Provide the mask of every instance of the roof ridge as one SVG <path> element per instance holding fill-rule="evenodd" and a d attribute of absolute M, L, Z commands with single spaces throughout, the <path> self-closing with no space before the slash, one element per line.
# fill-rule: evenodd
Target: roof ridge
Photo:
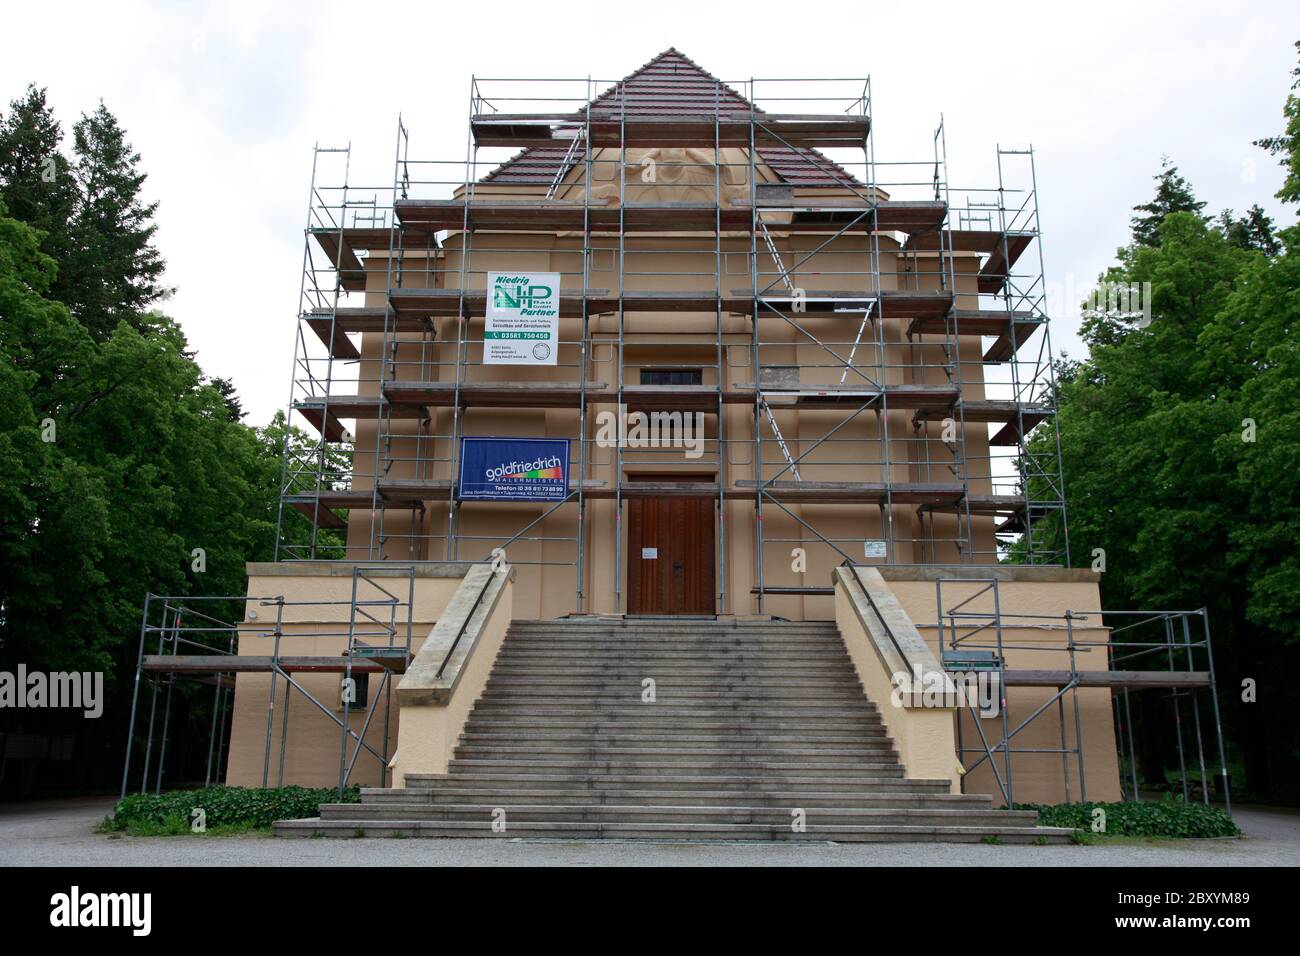
<path fill-rule="evenodd" d="M 671 46 L 628 74 L 591 100 L 588 105 L 593 105 L 615 94 L 618 89 L 632 80 L 644 74 L 651 68 L 671 55 L 679 58 L 703 78 L 714 82 L 724 91 L 734 97 L 755 113 L 763 113 L 750 100 L 725 81 L 720 79 L 691 58 L 674 47 Z"/>

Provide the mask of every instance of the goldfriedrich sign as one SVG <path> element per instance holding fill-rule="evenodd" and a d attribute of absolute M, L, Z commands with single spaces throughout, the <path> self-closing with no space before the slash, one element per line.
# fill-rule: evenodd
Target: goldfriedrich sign
<path fill-rule="evenodd" d="M 556 365 L 558 349 L 558 318 L 560 273 L 489 272 L 488 277 L 486 320 L 484 338 L 484 365 Z"/>
<path fill-rule="evenodd" d="M 530 501 L 562 500 L 568 495 L 569 443 L 567 439 L 540 439 L 461 437 L 458 495 L 460 500 Z"/>

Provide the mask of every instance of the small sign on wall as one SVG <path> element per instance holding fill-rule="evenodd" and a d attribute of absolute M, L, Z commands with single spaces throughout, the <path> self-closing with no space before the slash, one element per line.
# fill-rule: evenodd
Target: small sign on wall
<path fill-rule="evenodd" d="M 641 550 L 641 556 L 643 560 L 653 560 L 658 558 L 658 550 L 654 547 L 643 547 Z"/>
<path fill-rule="evenodd" d="M 887 542 L 882 539 L 866 539 L 864 542 L 864 556 L 869 559 L 885 559 L 887 556 Z"/>
<path fill-rule="evenodd" d="M 563 501 L 568 495 L 569 439 L 535 439 L 462 436 L 460 450 L 460 476 L 457 489 L 459 500 L 534 501 Z"/>
<path fill-rule="evenodd" d="M 489 272 L 483 365 L 557 365 L 559 326 L 558 322 L 560 273 L 505 273 Z"/>

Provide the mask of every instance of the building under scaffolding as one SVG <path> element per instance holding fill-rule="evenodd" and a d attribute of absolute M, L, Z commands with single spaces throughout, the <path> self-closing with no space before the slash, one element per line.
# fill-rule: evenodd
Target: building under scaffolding
<path fill-rule="evenodd" d="M 572 611 L 816 614 L 830 568 L 841 562 L 911 564 L 996 562 L 1006 541 L 1022 538 L 1029 563 L 1069 564 L 1059 452 L 1053 433 L 1053 383 L 1032 150 L 998 150 L 998 183 L 952 196 L 942 123 L 922 160 L 881 162 L 874 153 L 868 80 L 720 82 L 673 50 L 620 81 L 473 81 L 466 158 L 415 160 L 399 123 L 393 184 L 366 189 L 347 182 L 351 153 L 318 150 L 311 193 L 290 420 L 312 434 L 286 460 L 278 557 L 295 560 L 476 560 L 503 548 L 536 592 L 539 617 Z M 544 507 L 461 501 L 456 485 L 460 439 L 468 434 L 567 437 L 574 466 L 568 497 Z M 559 359 L 549 368 L 484 364 L 486 276 L 506 267 L 561 275 Z M 702 415 L 704 439 L 699 455 L 601 440 L 600 416 L 622 412 Z M 691 606 L 653 586 L 675 561 Z M 342 182 L 326 182 L 325 161 L 342 166 Z M 505 161 L 480 156 L 515 149 Z"/>
<path fill-rule="evenodd" d="M 211 778 L 249 785 L 390 783 L 395 687 L 484 561 L 514 568 L 514 619 L 656 615 L 799 621 L 836 619 L 836 568 L 876 566 L 900 607 L 948 671 L 996 674 L 1003 705 L 994 721 L 958 709 L 956 754 L 963 788 L 1013 802 L 1115 798 L 1138 787 L 1129 695 L 1163 687 L 1177 716 L 1191 708 L 1199 779 L 1189 768 L 1182 720 L 1176 720 L 1183 784 L 1210 798 L 1200 692 L 1207 690 L 1223 769 L 1208 628 L 1193 638 L 1197 612 L 1153 612 L 1121 643 L 1121 626 L 1101 613 L 1096 574 L 1070 567 L 1033 150 L 997 149 L 997 181 L 979 189 L 951 184 L 942 120 L 917 160 L 877 159 L 869 80 L 752 80 L 725 84 L 671 49 L 622 80 L 472 80 L 464 157 L 418 159 L 399 120 L 390 183 L 353 183 L 351 147 L 314 151 L 275 564 L 249 566 L 249 587 L 227 619 L 183 599 L 149 597 L 142 627 L 132 735 L 143 735 L 141 788 L 162 786 L 172 681 L 201 674 L 214 685 Z M 569 447 L 559 494 L 551 500 L 475 500 L 462 481 L 465 439 L 562 440 Z M 490 361 L 490 276 L 501 272 L 556 276 L 557 335 L 530 361 Z M 637 440 L 627 421 L 637 416 L 668 425 L 667 440 Z M 440 676 L 474 612 L 452 634 Z"/>

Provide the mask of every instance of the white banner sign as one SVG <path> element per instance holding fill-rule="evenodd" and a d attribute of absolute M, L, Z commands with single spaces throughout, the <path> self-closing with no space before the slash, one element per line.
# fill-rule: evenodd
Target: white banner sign
<path fill-rule="evenodd" d="M 557 365 L 560 273 L 490 272 L 488 277 L 486 320 L 484 342 L 484 364 L 523 365 Z"/>

